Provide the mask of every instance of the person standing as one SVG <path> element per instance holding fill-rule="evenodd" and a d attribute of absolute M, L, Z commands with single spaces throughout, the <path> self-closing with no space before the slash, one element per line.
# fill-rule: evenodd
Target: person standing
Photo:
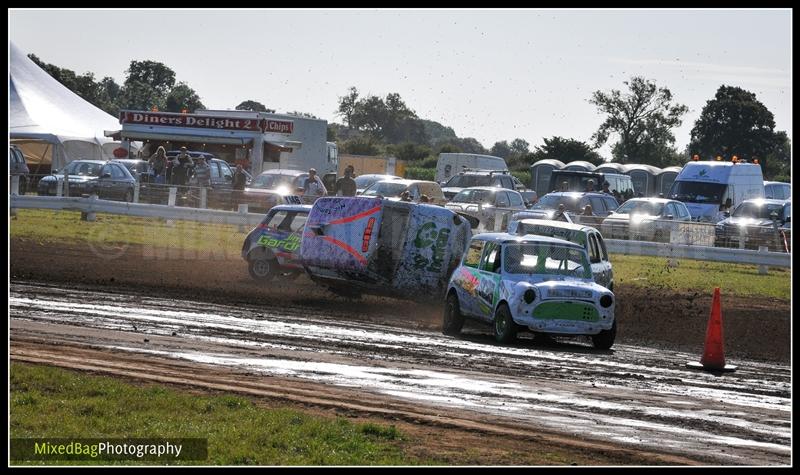
<path fill-rule="evenodd" d="M 356 196 L 357 187 L 356 183 L 352 176 L 354 169 L 352 166 L 345 167 L 344 176 L 336 181 L 334 194 L 338 196 Z"/>
<path fill-rule="evenodd" d="M 167 159 L 166 152 L 163 146 L 158 146 L 156 153 L 151 156 L 148 161 L 150 167 L 153 172 L 154 182 L 158 184 L 165 184 L 165 175 L 167 163 Z"/>
<path fill-rule="evenodd" d="M 194 166 L 194 161 L 188 152 L 186 146 L 180 148 L 180 152 L 173 161 L 172 179 L 174 184 L 183 187 L 187 184 L 189 175 L 191 170 Z"/>
<path fill-rule="evenodd" d="M 211 174 L 210 169 L 204 157 L 200 157 L 197 164 L 194 168 L 194 176 L 197 182 L 197 185 L 201 187 L 211 187 Z"/>
<path fill-rule="evenodd" d="M 303 198 L 305 202 L 312 203 L 319 197 L 327 195 L 327 190 L 318 175 L 315 169 L 311 168 L 308 173 L 309 175 L 304 185 L 303 194 Z"/>
<path fill-rule="evenodd" d="M 238 212 L 238 205 L 241 203 L 243 195 L 243 191 L 246 185 L 247 177 L 241 164 L 237 164 L 236 169 L 234 172 L 232 180 L 232 192 L 233 210 Z"/>

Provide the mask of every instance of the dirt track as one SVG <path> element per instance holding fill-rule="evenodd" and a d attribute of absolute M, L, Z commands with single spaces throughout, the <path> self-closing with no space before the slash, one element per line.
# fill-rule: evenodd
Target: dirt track
<path fill-rule="evenodd" d="M 614 463 L 721 464 L 785 465 L 789 459 L 790 384 L 788 366 L 746 361 L 738 372 L 724 377 L 684 369 L 684 363 L 694 357 L 690 354 L 619 344 L 611 351 L 594 351 L 586 342 L 566 341 L 542 347 L 527 338 L 512 346 L 495 345 L 485 332 L 468 331 L 460 340 L 443 336 L 437 331 L 347 319 L 348 311 L 293 305 L 219 305 L 189 300 L 155 298 L 128 292 L 18 282 L 11 286 L 11 347 L 13 360 L 45 363 L 148 380 L 254 394 L 375 415 L 507 437 L 515 435 L 549 444 L 565 443 L 576 449 L 613 455 Z"/>
<path fill-rule="evenodd" d="M 97 285 L 105 289 L 115 288 L 135 291 L 143 295 L 196 299 L 233 305 L 258 303 L 279 304 L 349 312 L 348 319 L 435 330 L 441 328 L 441 312 L 438 308 L 390 299 L 369 297 L 353 302 L 335 296 L 302 277 L 288 282 L 277 281 L 265 286 L 253 282 L 248 276 L 245 263 L 237 256 L 220 256 L 214 259 L 175 249 L 156 249 L 141 246 L 95 249 L 87 245 L 63 245 L 56 247 L 51 243 L 43 244 L 27 239 L 12 239 L 11 244 L 11 279 L 52 281 L 66 284 Z M 701 354 L 711 303 L 711 293 L 678 292 L 619 285 L 615 292 L 617 296 L 616 316 L 619 326 L 618 342 L 625 344 L 637 344 Z M 743 359 L 790 362 L 790 302 L 772 298 L 759 298 L 722 295 L 726 357 L 732 360 Z"/>

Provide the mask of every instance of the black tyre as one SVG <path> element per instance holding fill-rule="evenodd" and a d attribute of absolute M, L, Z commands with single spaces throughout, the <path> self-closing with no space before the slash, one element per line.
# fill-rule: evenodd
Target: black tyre
<path fill-rule="evenodd" d="M 464 318 L 460 311 L 460 306 L 458 298 L 455 293 L 451 293 L 446 300 L 444 311 L 442 332 L 446 335 L 456 336 L 460 334 L 462 328 L 464 323 Z"/>
<path fill-rule="evenodd" d="M 596 335 L 592 335 L 593 346 L 598 349 L 604 350 L 608 350 L 613 346 L 615 339 L 617 331 L 617 324 L 615 320 L 610 330 L 604 330 Z"/>
<path fill-rule="evenodd" d="M 496 311 L 493 325 L 495 338 L 500 343 L 510 343 L 516 339 L 518 329 L 517 324 L 513 321 L 510 310 L 507 305 L 501 304 Z"/>
<path fill-rule="evenodd" d="M 248 268 L 250 276 L 256 281 L 267 282 L 273 279 L 275 275 L 277 264 L 274 259 L 260 258 L 256 258 L 248 260 Z"/>

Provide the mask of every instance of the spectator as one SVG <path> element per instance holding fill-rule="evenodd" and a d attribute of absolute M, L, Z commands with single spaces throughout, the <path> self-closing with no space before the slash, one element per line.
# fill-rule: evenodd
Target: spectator
<path fill-rule="evenodd" d="M 238 212 L 238 207 L 243 200 L 243 191 L 246 185 L 247 177 L 241 164 L 237 164 L 232 179 L 232 193 L 231 195 L 233 210 Z"/>
<path fill-rule="evenodd" d="M 595 183 L 593 179 L 589 179 L 586 184 L 585 192 L 593 192 L 595 191 L 594 187 Z"/>
<path fill-rule="evenodd" d="M 158 184 L 165 184 L 165 177 L 167 162 L 166 152 L 163 146 L 158 146 L 156 153 L 151 156 L 148 161 L 149 165 L 151 168 L 153 175 L 154 182 Z"/>
<path fill-rule="evenodd" d="M 198 164 L 194 168 L 194 176 L 197 182 L 197 185 L 201 187 L 211 187 L 211 173 L 210 168 L 206 162 L 205 158 L 201 157 L 198 161 Z"/>
<path fill-rule="evenodd" d="M 345 167 L 344 177 L 338 179 L 335 184 L 334 194 L 338 196 L 356 196 L 357 187 L 356 183 L 352 176 L 354 170 L 352 166 Z"/>
<path fill-rule="evenodd" d="M 567 221 L 566 214 L 565 216 L 566 210 L 565 204 L 561 203 L 563 204 L 559 204 L 558 208 L 552 219 L 554 220 L 561 221 Z"/>
<path fill-rule="evenodd" d="M 567 181 L 563 181 L 561 185 L 560 191 L 565 192 L 569 191 L 569 185 Z"/>
<path fill-rule="evenodd" d="M 419 202 L 422 203 L 430 203 L 430 199 L 429 198 L 426 194 L 421 194 Z"/>
<path fill-rule="evenodd" d="M 624 201 L 622 196 L 617 190 L 613 190 L 612 193 L 618 204 L 620 204 Z"/>
<path fill-rule="evenodd" d="M 608 181 L 604 181 L 602 187 L 602 192 L 606 194 L 612 194 L 612 193 L 609 189 L 610 184 Z"/>
<path fill-rule="evenodd" d="M 312 203 L 319 197 L 327 195 L 327 190 L 318 175 L 315 169 L 311 168 L 308 173 L 310 173 L 304 185 L 303 193 L 304 201 Z"/>
<path fill-rule="evenodd" d="M 179 186 L 185 186 L 187 183 L 190 171 L 194 166 L 194 161 L 187 151 L 185 146 L 180 148 L 180 153 L 173 159 L 172 174 L 172 183 Z"/>
<path fill-rule="evenodd" d="M 406 190 L 402 192 L 400 196 L 402 202 L 403 201 L 407 202 L 411 202 L 414 200 L 412 200 L 410 192 L 407 190 Z"/>

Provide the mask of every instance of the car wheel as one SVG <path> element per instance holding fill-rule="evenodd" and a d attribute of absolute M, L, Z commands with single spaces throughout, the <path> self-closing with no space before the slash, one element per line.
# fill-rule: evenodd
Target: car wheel
<path fill-rule="evenodd" d="M 451 293 L 447 298 L 444 310 L 443 323 L 442 331 L 445 335 L 456 336 L 460 333 L 464 323 L 464 317 L 460 311 L 460 306 L 458 298 L 455 293 Z"/>
<path fill-rule="evenodd" d="M 615 339 L 617 331 L 617 324 L 615 319 L 610 330 L 604 330 L 596 335 L 592 335 L 593 346 L 598 349 L 604 350 L 608 350 L 613 346 Z"/>
<path fill-rule="evenodd" d="M 24 177 L 20 177 L 19 181 L 18 190 L 19 195 L 25 195 L 27 190 L 27 181 Z"/>
<path fill-rule="evenodd" d="M 248 268 L 250 276 L 256 281 L 267 282 L 273 279 L 277 266 L 274 259 L 259 258 L 256 258 L 248 260 Z"/>
<path fill-rule="evenodd" d="M 494 321 L 494 333 L 496 340 L 500 343 L 511 343 L 516 337 L 518 329 L 517 324 L 513 321 L 510 310 L 507 305 L 501 304 L 496 311 Z"/>

